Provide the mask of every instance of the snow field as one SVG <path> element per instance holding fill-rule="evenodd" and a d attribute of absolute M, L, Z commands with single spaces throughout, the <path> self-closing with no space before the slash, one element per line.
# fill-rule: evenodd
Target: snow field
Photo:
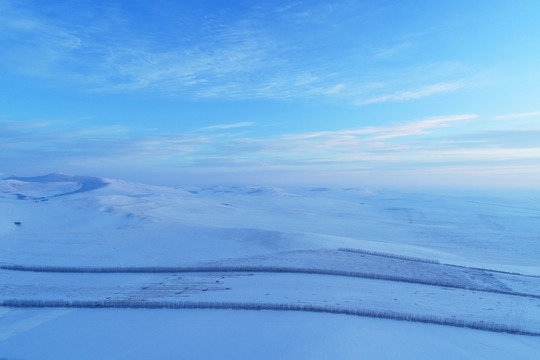
<path fill-rule="evenodd" d="M 519 336 L 443 326 L 319 313 L 267 311 L 136 309 L 21 309 L 8 309 L 8 313 L 0 317 L 0 335 L 5 341 L 0 343 L 0 354 L 7 358 L 41 359 L 46 360 L 63 358 L 133 360 L 153 358 L 176 359 L 193 355 L 201 359 L 334 359 L 339 360 L 367 358 L 375 358 L 383 360 L 406 359 L 430 360 L 435 359 L 490 360 L 504 359 L 533 360 L 540 351 L 540 343 L 536 337 Z M 19 333 L 22 322 L 28 330 Z"/>
<path fill-rule="evenodd" d="M 323 306 L 353 311 L 364 310 L 373 312 L 387 310 L 397 314 L 408 314 L 418 317 L 422 316 L 460 321 L 493 323 L 528 331 L 540 333 L 540 299 L 432 286 L 365 279 L 323 275 L 259 273 L 192 273 L 144 275 L 138 274 L 76 274 L 18 273 L 5 282 L 0 300 L 4 301 L 19 300 L 52 301 L 63 299 L 67 301 L 97 301 L 172 302 L 177 301 L 204 302 L 223 302 L 259 304 L 282 304 Z"/>
<path fill-rule="evenodd" d="M 520 329 L 532 333 L 540 332 L 540 276 L 540 269 L 537 256 L 540 250 L 537 232 L 540 213 L 539 194 L 479 194 L 371 192 L 361 189 L 322 189 L 244 187 L 170 188 L 127 183 L 115 180 L 80 177 L 54 174 L 43 178 L 0 180 L 0 300 L 5 307 L 0 307 L 0 357 L 14 358 L 177 358 L 182 354 L 197 354 L 201 358 L 362 358 L 446 358 L 481 359 L 514 358 L 533 359 L 539 350 L 539 338 L 430 325 L 347 316 L 336 313 L 376 316 L 459 325 L 499 331 Z M 15 308 L 7 306 L 88 306 L 94 309 Z M 102 306 L 139 307 L 171 307 L 176 309 L 98 309 Z M 229 311 L 225 308 L 267 308 L 275 311 Z M 211 307 L 223 310 L 186 310 L 177 307 Z M 67 271 L 100 271 L 102 273 L 76 273 Z M 94 345 L 104 343 L 104 351 Z M 281 312 L 281 308 L 300 312 Z"/>

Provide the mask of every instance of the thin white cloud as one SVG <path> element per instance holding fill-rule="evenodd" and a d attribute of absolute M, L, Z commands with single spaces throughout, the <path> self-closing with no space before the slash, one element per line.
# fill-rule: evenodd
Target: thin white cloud
<path fill-rule="evenodd" d="M 253 126 L 255 124 L 252 122 L 238 122 L 240 123 L 225 124 L 208 126 L 197 129 L 197 131 L 209 131 L 220 130 L 236 128 Z"/>
<path fill-rule="evenodd" d="M 105 9 L 98 5 L 91 9 L 104 14 L 98 18 L 91 17 L 76 6 L 65 6 L 76 13 L 67 15 L 55 8 L 50 13 L 58 12 L 54 17 L 21 2 L 4 2 L 4 8 L 0 15 L 0 40 L 5 40 L 10 47 L 0 54 L 0 61 L 19 71 L 76 84 L 89 91 L 138 91 L 147 90 L 197 98 L 323 98 L 350 103 L 365 104 L 389 101 L 405 101 L 459 89 L 461 85 L 450 80 L 458 77 L 448 64 L 415 64 L 414 69 L 408 68 L 380 71 L 376 58 L 382 60 L 410 46 L 410 40 L 403 44 L 403 35 L 388 40 L 389 44 L 374 44 L 366 39 L 344 52 L 320 52 L 315 56 L 309 55 L 322 46 L 321 41 L 328 41 L 327 46 L 333 45 L 330 39 L 322 40 L 314 34 L 308 37 L 296 30 L 318 22 L 350 17 L 357 5 L 352 2 L 339 7 L 326 4 L 299 3 L 291 8 L 278 8 L 272 5 L 248 7 L 246 14 L 224 19 L 213 19 L 203 19 L 204 24 L 192 26 L 189 21 L 178 21 L 178 31 L 169 33 L 164 37 L 159 27 L 154 31 L 142 32 L 127 14 L 111 5 Z M 259 15 L 261 10 L 276 16 L 271 22 L 260 16 L 252 16 L 249 10 Z M 407 85 L 414 89 L 420 83 L 435 84 L 411 91 L 394 91 Z M 344 22 L 335 29 L 339 33 L 347 33 L 351 22 Z M 311 12 L 316 15 L 307 18 L 291 16 L 300 12 Z M 374 48 L 379 49 L 376 57 L 361 55 L 372 52 Z M 373 83 L 385 83 L 381 88 L 370 88 Z M 390 94 L 372 96 L 383 89 Z M 459 73 L 459 78 L 466 78 L 466 74 Z M 357 101 L 360 95 L 368 100 Z M 71 20 L 80 17 L 81 23 Z"/>
<path fill-rule="evenodd" d="M 444 156 L 451 157 L 457 157 L 461 159 L 473 158 L 476 160 L 486 161 L 503 160 L 536 159 L 540 160 L 540 147 L 515 148 L 501 147 L 497 148 L 489 147 L 483 148 L 474 148 L 470 149 L 466 148 L 455 150 L 448 150 L 436 152 L 435 155 L 441 158 Z"/>
<path fill-rule="evenodd" d="M 386 60 L 396 56 L 403 52 L 411 47 L 411 43 L 409 42 L 405 42 L 385 48 L 376 50 L 374 54 L 373 55 L 373 59 L 376 60 Z"/>
<path fill-rule="evenodd" d="M 52 125 L 51 121 L 36 120 L 24 121 L 4 120 L 0 120 L 0 130 L 17 130 L 41 128 L 47 127 Z"/>
<path fill-rule="evenodd" d="M 73 53 L 82 47 L 82 39 L 71 29 L 49 22 L 44 21 L 26 11 L 15 6 L 9 2 L 4 2 L 4 7 L 0 13 L 0 32 L 5 33 L 0 39 L 6 39 L 14 45 L 8 51 L 4 51 L 0 59 L 22 72 L 33 75 L 48 76 L 54 72 L 59 75 L 63 71 L 60 63 L 70 60 Z"/>
<path fill-rule="evenodd" d="M 373 152 L 393 151 L 404 148 L 393 143 L 392 139 L 424 134 L 439 128 L 447 127 L 453 122 L 477 118 L 476 114 L 465 114 L 430 118 L 410 123 L 355 129 L 312 133 L 249 137 L 234 133 L 222 133 L 218 130 L 234 129 L 254 125 L 250 122 L 214 125 L 199 129 L 202 134 L 196 132 L 172 134 L 139 135 L 124 127 L 118 126 L 94 127 L 71 129 L 65 124 L 31 128 L 12 127 L 12 123 L 4 121 L 3 147 L 10 150 L 9 157 L 19 157 L 30 156 L 44 159 L 50 157 L 60 159 L 67 157 L 96 157 L 108 162 L 126 158 L 153 161 L 189 154 L 195 160 L 203 157 L 265 159 L 272 162 L 287 159 L 303 159 L 307 161 L 315 159 L 330 159 L 338 154 L 345 154 L 351 152 L 361 152 L 373 156 Z"/>
<path fill-rule="evenodd" d="M 74 172 L 100 171 L 107 168 L 117 171 L 149 168 L 156 169 L 182 169 L 187 173 L 200 171 L 218 174 L 235 170 L 239 174 L 248 173 L 257 169 L 271 169 L 275 174 L 290 170 L 345 171 L 362 169 L 388 174 L 396 174 L 413 169 L 419 173 L 443 166 L 467 167 L 473 165 L 479 168 L 509 164 L 521 164 L 525 170 L 540 164 L 540 148 L 533 142 L 524 143 L 518 138 L 509 138 L 507 142 L 501 143 L 488 132 L 482 135 L 483 143 L 459 142 L 467 132 L 469 121 L 479 117 L 475 114 L 455 115 L 434 117 L 398 124 L 313 133 L 247 137 L 240 132 L 229 132 L 213 131 L 252 125 L 240 123 L 209 126 L 209 131 L 145 135 L 141 132 L 119 127 L 90 127 L 86 129 L 66 129 L 65 124 L 60 127 L 56 124 L 34 128 L 12 127 L 8 121 L 0 122 L 0 142 L 4 151 L 0 153 L 0 161 L 3 165 L 2 171 L 12 173 L 15 169 L 27 166 L 43 169 L 51 168 Z"/>
<path fill-rule="evenodd" d="M 356 102 L 357 105 L 365 105 L 375 103 L 385 102 L 390 101 L 406 101 L 431 96 L 437 94 L 450 92 L 455 91 L 464 87 L 461 82 L 448 83 L 444 82 L 442 83 L 438 83 L 431 85 L 429 85 L 419 89 L 411 91 L 402 91 L 391 94 L 376 97 L 365 100 L 361 100 Z"/>
<path fill-rule="evenodd" d="M 347 87 L 343 84 L 338 84 L 330 88 L 323 91 L 324 94 L 336 94 L 340 92 Z"/>
<path fill-rule="evenodd" d="M 517 119 L 535 117 L 540 117 L 540 111 L 538 112 L 520 113 L 508 114 L 496 116 L 496 119 L 504 120 L 505 119 Z"/>
<path fill-rule="evenodd" d="M 95 127 L 82 129 L 80 130 L 75 130 L 71 132 L 71 135 L 82 136 L 108 136 L 106 137 L 124 135 L 129 134 L 130 130 L 125 126 L 111 125 L 109 126 Z"/>
<path fill-rule="evenodd" d="M 413 135 L 424 134 L 435 128 L 448 127 L 452 122 L 459 121 L 476 119 L 480 116 L 476 114 L 465 114 L 459 115 L 446 116 L 430 118 L 423 120 L 401 124 L 389 127 L 382 127 L 379 129 L 381 134 L 371 138 L 371 140 L 379 140 Z"/>
<path fill-rule="evenodd" d="M 405 136 L 424 133 L 430 129 L 449 126 L 449 123 L 456 121 L 469 120 L 480 117 L 476 114 L 461 114 L 459 115 L 455 115 L 435 117 L 407 123 L 388 126 L 368 127 L 356 129 L 333 131 L 325 131 L 299 134 L 287 135 L 285 137 L 291 140 L 298 139 L 306 139 L 320 137 L 324 137 L 344 135 L 373 135 L 373 139 L 378 139 Z"/>

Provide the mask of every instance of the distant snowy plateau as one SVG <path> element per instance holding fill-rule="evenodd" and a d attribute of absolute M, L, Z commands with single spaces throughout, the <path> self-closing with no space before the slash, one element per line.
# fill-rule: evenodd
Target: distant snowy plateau
<path fill-rule="evenodd" d="M 92 177 L 52 174 L 28 178 L 14 177 L 0 180 L 0 359 L 476 359 L 540 359 L 540 194 L 536 192 L 372 191 L 363 188 L 187 187 L 160 187 Z"/>

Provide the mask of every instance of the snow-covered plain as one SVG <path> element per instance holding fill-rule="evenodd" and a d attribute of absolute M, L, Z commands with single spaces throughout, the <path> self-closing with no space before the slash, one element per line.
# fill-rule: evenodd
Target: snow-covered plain
<path fill-rule="evenodd" d="M 540 233 L 540 194 L 532 192 L 492 193 L 437 192 L 407 193 L 361 189 L 239 187 L 175 188 L 134 184 L 116 180 L 54 174 L 35 178 L 11 178 L 0 182 L 0 300 L 70 301 L 176 302 L 292 304 L 348 310 L 389 311 L 400 314 L 496 325 L 540 334 Z M 4 306 L 0 308 L 0 358 L 50 359 L 63 358 L 270 358 L 405 358 L 536 359 L 540 353 L 540 337 L 483 331 L 457 327 L 337 314 L 264 310 L 21 308 Z"/>

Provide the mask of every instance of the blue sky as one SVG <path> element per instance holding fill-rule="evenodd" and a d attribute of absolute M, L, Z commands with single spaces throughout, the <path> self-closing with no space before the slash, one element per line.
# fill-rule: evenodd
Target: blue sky
<path fill-rule="evenodd" d="M 540 187 L 540 33 L 538 1 L 151 1 L 0 1 L 0 172 L 6 175 L 32 175 L 55 172 L 95 175 L 161 184 L 234 183 L 277 184 L 307 183 L 355 185 L 465 186 Z"/>

